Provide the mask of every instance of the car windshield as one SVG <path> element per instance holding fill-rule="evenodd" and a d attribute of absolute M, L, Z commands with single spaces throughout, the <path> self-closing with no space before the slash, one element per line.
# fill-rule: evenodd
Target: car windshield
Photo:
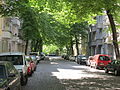
<path fill-rule="evenodd" d="M 6 55 L 4 56 L 0 56 L 0 61 L 9 61 L 13 63 L 13 65 L 23 65 L 23 62 L 22 55 Z"/>
<path fill-rule="evenodd" d="M 25 56 L 25 60 L 29 62 L 30 60 L 31 62 L 31 58 L 29 56 Z"/>
<path fill-rule="evenodd" d="M 99 59 L 105 61 L 109 61 L 111 59 L 107 56 L 99 56 Z"/>
<path fill-rule="evenodd" d="M 79 56 L 80 59 L 87 59 L 86 56 Z"/>
<path fill-rule="evenodd" d="M 5 74 L 6 70 L 5 72 L 5 66 L 4 65 L 0 65 L 0 78 L 6 78 L 6 72 Z"/>
<path fill-rule="evenodd" d="M 33 60 L 36 60 L 36 56 L 31 56 L 32 61 Z"/>

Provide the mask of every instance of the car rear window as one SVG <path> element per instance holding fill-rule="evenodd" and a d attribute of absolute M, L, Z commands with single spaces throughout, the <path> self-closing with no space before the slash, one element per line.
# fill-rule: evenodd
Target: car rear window
<path fill-rule="evenodd" d="M 99 59 L 105 61 L 109 61 L 111 59 L 107 56 L 99 56 Z"/>
<path fill-rule="evenodd" d="M 5 72 L 5 66 L 4 65 L 0 65 L 0 78 L 6 78 L 6 72 L 5 74 L 6 70 Z"/>
<path fill-rule="evenodd" d="M 13 65 L 23 65 L 23 60 L 22 55 L 6 55 L 4 56 L 0 56 L 0 61 L 9 61 L 13 63 Z"/>
<path fill-rule="evenodd" d="M 36 56 L 32 56 L 34 55 L 30 56 L 32 60 L 36 60 Z"/>
<path fill-rule="evenodd" d="M 79 56 L 80 59 L 87 59 L 86 56 Z"/>

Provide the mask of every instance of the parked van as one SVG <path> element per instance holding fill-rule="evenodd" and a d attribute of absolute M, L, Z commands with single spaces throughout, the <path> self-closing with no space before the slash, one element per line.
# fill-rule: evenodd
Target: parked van
<path fill-rule="evenodd" d="M 98 55 L 94 55 L 92 59 L 90 61 L 90 67 L 93 67 L 97 69 L 97 68 L 101 69 L 102 68 L 103 69 L 110 61 L 111 63 L 111 59 L 109 55 L 103 54 L 96 54 Z"/>
<path fill-rule="evenodd" d="M 9 52 L 7 53 L 1 53 L 0 56 L 0 61 L 8 61 L 12 62 L 16 69 L 20 72 L 21 76 L 21 85 L 26 85 L 28 80 L 27 71 L 27 67 L 25 59 L 25 54 L 20 52 Z"/>

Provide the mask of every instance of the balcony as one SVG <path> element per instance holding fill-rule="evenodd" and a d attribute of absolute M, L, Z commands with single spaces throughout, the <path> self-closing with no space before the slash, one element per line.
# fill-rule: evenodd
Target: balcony
<path fill-rule="evenodd" d="M 22 44 L 23 42 L 23 40 L 19 39 L 17 40 L 18 44 Z"/>
<path fill-rule="evenodd" d="M 98 44 L 102 44 L 103 39 L 102 41 L 102 39 L 97 39 L 96 42 Z"/>
<path fill-rule="evenodd" d="M 103 23 L 97 23 L 97 28 L 103 28 Z"/>
<path fill-rule="evenodd" d="M 96 41 L 92 41 L 91 44 L 91 46 L 95 46 L 96 45 Z"/>
<path fill-rule="evenodd" d="M 19 37 L 13 36 L 11 40 L 14 41 L 16 41 L 16 43 L 19 39 Z"/>
<path fill-rule="evenodd" d="M 92 32 L 95 32 L 96 30 L 96 26 L 91 26 Z"/>
<path fill-rule="evenodd" d="M 13 19 L 11 20 L 13 25 L 16 25 L 20 27 L 20 23 L 19 19 L 15 18 L 11 18 Z"/>
<path fill-rule="evenodd" d="M 8 31 L 3 31 L 2 34 L 2 38 L 10 39 L 11 37 L 11 33 Z"/>

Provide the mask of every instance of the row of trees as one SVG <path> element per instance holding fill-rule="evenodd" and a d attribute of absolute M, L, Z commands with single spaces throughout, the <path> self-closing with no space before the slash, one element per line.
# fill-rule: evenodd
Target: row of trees
<path fill-rule="evenodd" d="M 73 53 L 72 50 L 73 43 L 76 43 L 77 53 L 78 55 L 79 53 L 78 44 L 78 37 L 81 36 L 83 41 L 85 41 L 84 39 L 88 37 L 86 37 L 87 35 L 86 30 L 88 30 L 88 24 L 90 24 L 94 22 L 93 17 L 95 17 L 97 15 L 103 14 L 104 11 L 106 11 L 106 16 L 107 14 L 110 22 L 113 39 L 113 44 L 115 49 L 116 57 L 120 59 L 119 50 L 117 36 L 117 29 L 115 25 L 115 22 L 119 21 L 119 17 L 120 1 L 118 0 L 92 0 L 45 0 L 6 0 L 6 3 L 0 5 L 0 14 L 4 16 L 17 16 L 21 18 L 22 22 L 22 26 L 21 30 L 23 33 L 24 39 L 28 42 L 30 39 L 33 43 L 32 44 L 32 50 L 41 50 L 42 52 L 42 48 L 43 44 L 50 45 L 48 44 L 53 44 L 58 46 L 60 48 L 66 46 L 71 53 Z M 75 40 L 71 39 L 74 38 L 75 38 Z M 26 48 L 27 46 L 27 44 L 26 43 Z"/>
<path fill-rule="evenodd" d="M 75 42 L 71 39 L 74 37 L 78 36 L 77 34 L 83 32 L 76 31 L 80 29 L 73 30 L 75 29 L 74 26 L 75 20 L 78 21 L 75 15 L 70 15 L 69 7 L 68 9 L 66 3 L 59 2 L 60 3 L 58 3 L 60 7 L 55 9 L 52 5 L 57 2 L 50 2 L 46 0 L 37 1 L 35 0 L 15 0 L 9 1 L 6 0 L 6 2 L 0 5 L 0 14 L 3 16 L 16 16 L 20 18 L 21 19 L 22 25 L 20 32 L 21 32 L 22 40 L 23 38 L 26 42 L 26 47 L 25 52 L 27 52 L 28 42 L 31 41 L 31 47 L 32 51 L 38 51 L 42 52 L 42 49 L 43 45 L 50 45 L 52 44 L 57 46 L 62 51 L 61 49 L 64 47 L 67 47 L 68 53 L 73 53 L 71 49 L 72 43 L 74 43 Z M 77 38 L 76 37 L 76 42 L 78 42 Z M 78 24 L 77 21 L 75 25 Z M 74 32 L 76 33 L 74 36 Z M 78 45 L 76 45 L 77 47 L 78 49 Z M 66 10 L 67 12 L 64 11 Z"/>

